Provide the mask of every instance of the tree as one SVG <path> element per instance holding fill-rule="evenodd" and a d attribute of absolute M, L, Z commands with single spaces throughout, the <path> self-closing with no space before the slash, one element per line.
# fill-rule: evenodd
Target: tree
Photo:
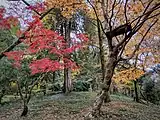
<path fill-rule="evenodd" d="M 23 64 L 26 60 L 29 65 L 30 70 L 33 77 L 37 74 L 39 74 L 53 72 L 57 70 L 61 70 L 67 68 L 74 69 L 76 68 L 76 64 L 66 56 L 67 56 L 74 51 L 80 49 L 83 43 L 84 43 L 89 40 L 88 39 L 84 34 L 77 34 L 75 38 L 79 40 L 73 42 L 72 46 L 68 46 L 68 41 L 64 40 L 64 37 L 60 35 L 56 32 L 52 30 L 46 29 L 43 25 L 43 24 L 37 16 L 33 16 L 34 20 L 33 21 L 28 23 L 30 29 L 28 30 L 23 33 L 24 37 L 21 38 L 21 42 L 26 45 L 26 49 L 17 51 L 5 52 L 4 54 L 10 59 L 15 61 L 13 63 L 15 67 L 21 71 L 24 65 Z M 31 97 L 31 92 L 33 88 L 37 83 L 40 80 L 46 75 L 44 74 L 41 77 L 34 81 L 29 82 L 31 83 L 26 82 L 24 86 L 25 88 L 25 96 L 23 96 L 22 91 L 22 87 L 18 80 L 17 82 L 18 88 L 22 101 L 23 99 L 24 108 L 22 113 L 21 116 L 25 116 L 26 115 L 28 111 L 28 107 L 27 106 Z"/>
<path fill-rule="evenodd" d="M 43 14 L 44 13 L 40 12 L 45 10 L 44 8 L 46 7 L 46 3 L 37 3 L 36 5 L 32 6 L 24 0 L 22 0 L 23 3 L 28 6 L 27 9 L 30 9 L 34 11 L 37 15 L 41 16 L 40 19 L 42 19 L 49 13 L 54 10 L 55 11 L 59 11 L 55 13 L 57 14 L 56 15 L 61 17 L 59 17 L 55 18 L 57 19 L 61 22 L 57 22 L 61 24 L 60 28 L 62 28 L 63 32 L 62 34 L 61 32 L 61 36 L 63 34 L 65 37 L 66 42 L 70 43 L 68 42 L 70 42 L 69 38 L 70 40 L 70 34 L 71 30 L 67 29 L 70 27 L 66 28 L 68 23 L 67 21 L 69 21 L 70 24 L 72 20 L 70 18 L 72 14 L 71 15 L 72 11 L 72 10 L 67 12 L 70 14 L 66 15 L 64 11 L 59 8 L 65 4 L 62 4 L 63 2 L 62 3 L 60 2 L 55 3 L 50 1 L 48 1 L 47 6 L 48 7 L 49 5 L 50 9 L 47 12 Z M 63 83 L 66 85 L 65 90 L 66 91 L 71 91 L 71 82 L 70 71 L 67 67 L 64 71 L 64 78 L 65 83 Z M 24 34 L 20 37 L 19 37 L 18 41 L 17 41 L 14 43 L 12 45 L 2 52 L 0 57 L 3 57 L 5 52 L 9 51 L 14 48 L 17 44 L 21 43 L 20 39 L 22 39 Z M 83 7 L 81 6 L 80 6 L 78 2 L 78 5 L 76 1 L 72 1 L 73 3 L 75 2 L 76 6 Z M 31 28 L 29 27 L 26 31 L 26 32 L 30 30 Z M 53 7 L 52 4 L 55 4 L 56 3 L 56 6 Z M 65 3 L 68 4 L 67 0 Z M 75 11 L 77 9 L 76 7 Z M 68 9 L 67 7 L 66 10 Z M 70 31 L 69 33 L 67 32 Z M 67 83 L 69 84 L 65 84 L 66 83 Z M 69 31 L 66 31 L 67 30 Z"/>
<path fill-rule="evenodd" d="M 125 70 L 121 71 L 120 72 L 115 74 L 113 77 L 116 82 L 127 83 L 130 81 L 133 81 L 135 95 L 134 97 L 136 98 L 134 98 L 136 102 L 139 102 L 138 89 L 137 85 L 138 87 L 138 80 L 144 73 L 144 71 L 140 69 L 133 67 L 131 68 L 129 68 Z"/>
<path fill-rule="evenodd" d="M 103 33 L 106 37 L 106 39 L 108 47 L 108 54 L 106 63 L 105 78 L 105 79 L 102 86 L 101 91 L 94 104 L 91 112 L 86 116 L 97 116 L 99 113 L 102 104 L 108 95 L 108 93 L 112 79 L 115 67 L 119 61 L 124 60 L 122 56 L 125 50 L 126 45 L 138 34 L 139 34 L 139 30 L 146 24 L 149 24 L 148 29 L 146 29 L 145 33 L 141 38 L 136 46 L 132 51 L 132 53 L 129 57 L 125 58 L 125 60 L 129 60 L 130 59 L 134 56 L 136 51 L 139 47 L 143 41 L 145 37 L 152 27 L 154 25 L 157 23 L 158 19 L 156 19 L 159 14 L 158 10 L 160 6 L 159 2 L 153 0 L 144 2 L 136 1 L 137 2 L 131 1 L 121 1 L 114 0 L 108 1 L 104 0 L 100 1 L 90 1 L 88 0 L 89 5 L 90 4 L 94 11 L 98 23 L 97 26 L 101 29 Z M 102 14 L 103 18 L 103 20 L 101 20 L 99 14 L 99 10 Z M 105 26 L 103 26 L 102 21 L 105 22 Z M 101 7 L 96 7 L 99 6 Z M 96 9 L 99 8 L 101 9 Z M 130 13 L 132 14 L 127 14 Z"/>
<path fill-rule="evenodd" d="M 82 29 L 76 24 L 80 24 L 77 21 L 76 14 L 79 14 L 79 11 L 82 9 L 87 9 L 87 6 L 84 1 L 79 1 L 73 0 L 67 1 L 69 0 L 58 1 L 46 0 L 49 8 L 54 8 L 54 9 L 56 16 L 54 20 L 53 20 L 55 25 L 56 22 L 56 26 L 58 30 L 59 32 L 60 30 L 61 35 L 64 35 L 65 37 L 66 42 L 70 43 L 69 46 L 72 46 L 73 42 L 72 44 L 71 37 L 71 33 L 73 34 L 78 32 L 82 32 L 83 31 L 77 29 Z M 72 88 L 71 81 L 71 70 L 67 68 L 65 69 L 64 70 L 64 92 L 68 93 L 69 92 L 70 92 Z M 65 57 L 71 58 L 71 55 L 69 55 Z M 51 17 L 52 20 L 53 16 L 53 14 Z"/>
<path fill-rule="evenodd" d="M 0 7 L 0 51 L 2 51 L 11 44 L 15 41 L 15 37 L 14 37 L 16 32 L 19 28 L 19 27 L 18 23 L 19 25 L 18 19 L 12 16 L 9 16 L 5 18 L 6 17 L 3 17 L 6 11 L 5 10 L 3 7 Z M 3 58 L 0 62 L 0 67 L 1 65 L 0 72 L 1 70 L 0 74 L 1 78 L 0 76 L 0 103 L 1 105 L 2 99 L 4 96 L 6 94 L 10 92 L 10 83 L 11 79 L 14 79 L 15 77 L 15 72 L 11 66 L 11 62 L 10 62 L 5 58 Z"/>
<path fill-rule="evenodd" d="M 99 0 L 90 1 L 90 0 L 77 2 L 73 0 L 69 1 L 67 0 L 63 0 L 65 1 L 55 1 L 62 6 L 64 6 L 64 9 L 62 8 L 67 14 L 74 13 L 76 9 L 70 9 L 76 6 L 73 6 L 79 4 L 87 5 L 87 9 L 90 11 L 92 8 L 93 17 L 96 19 L 97 23 L 97 27 L 99 35 L 99 42 L 103 35 L 102 43 L 102 45 L 105 41 L 108 48 L 108 54 L 106 58 L 107 61 L 104 61 L 105 68 L 105 76 L 101 86 L 101 91 L 94 103 L 91 113 L 87 115 L 95 116 L 99 114 L 100 113 L 100 109 L 105 99 L 109 97 L 108 93 L 114 72 L 115 68 L 120 61 L 123 60 L 127 61 L 134 57 L 136 52 L 137 51 L 144 40 L 148 33 L 152 28 L 159 20 L 158 18 L 160 13 L 159 12 L 160 5 L 159 1 L 155 0 L 135 1 L 136 0 L 130 1 L 126 0 L 126 1 L 122 0 L 116 1 L 118 0 L 103 0 L 99 1 Z M 33 73 L 44 72 L 50 71 L 49 66 L 49 65 L 53 65 L 53 64 L 50 59 L 46 58 L 48 59 L 42 59 L 42 61 L 38 61 L 32 63 L 31 66 Z M 140 34 L 139 30 L 143 28 L 145 28 L 143 33 L 141 37 L 136 41 L 138 41 L 131 51 L 131 53 L 129 56 L 125 56 L 124 52 L 126 47 L 130 42 L 135 41 L 136 36 Z M 1 57 L 4 56 L 5 52 L 7 52 L 13 49 L 17 44 L 21 43 L 20 39 L 23 39 L 28 37 L 27 33 L 31 30 L 32 32 L 32 26 L 34 30 L 34 28 L 33 24 L 29 24 L 31 25 L 22 36 L 20 36 L 17 42 L 16 42 L 11 46 L 3 52 L 2 51 Z M 51 4 L 51 8 L 49 11 L 43 14 L 38 14 L 42 16 L 38 19 L 41 19 L 53 9 L 52 7 L 56 7 L 57 6 L 52 6 L 54 4 Z M 44 65 L 45 67 L 40 66 L 40 68 L 38 69 L 35 68 L 38 67 L 37 62 L 40 64 Z M 56 48 L 58 55 L 56 52 L 56 56 L 59 56 L 59 49 L 57 50 Z M 40 51 L 36 49 L 35 53 Z M 45 62 L 49 64 L 41 64 Z M 36 46 L 34 43 L 35 46 L 30 45 L 35 48 Z M 56 5 L 57 5 L 54 1 L 52 2 Z M 40 46 L 45 48 L 44 44 L 43 47 L 40 44 Z M 18 53 L 22 56 L 24 54 Z M 37 43 L 41 43 L 41 41 Z M 47 45 L 47 47 L 51 47 Z M 33 50 L 32 53 L 34 53 Z"/>

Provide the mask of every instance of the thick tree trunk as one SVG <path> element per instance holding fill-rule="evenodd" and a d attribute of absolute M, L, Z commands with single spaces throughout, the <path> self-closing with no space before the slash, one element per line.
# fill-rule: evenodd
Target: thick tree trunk
<path fill-rule="evenodd" d="M 71 75 L 71 70 L 67 68 L 65 69 L 64 70 L 64 93 L 68 93 L 71 92 L 72 88 Z"/>
<path fill-rule="evenodd" d="M 103 37 L 101 36 L 103 36 L 101 32 L 100 24 L 98 19 L 97 18 L 97 22 L 98 34 L 99 42 L 100 56 L 101 64 L 102 78 L 101 82 L 103 83 L 105 79 L 105 77 L 106 71 L 105 73 L 106 68 L 105 59 L 104 48 L 103 44 L 104 45 L 103 41 L 105 41 Z M 105 103 L 110 102 L 110 96 L 109 92 L 107 92 L 106 97 L 104 100 Z"/>
<path fill-rule="evenodd" d="M 134 99 L 136 102 L 139 102 L 139 99 L 137 86 L 137 82 L 138 81 L 134 80 L 134 90 L 135 94 Z"/>
<path fill-rule="evenodd" d="M 111 82 L 111 80 L 113 76 L 114 70 L 117 63 L 117 59 L 116 58 L 117 54 L 110 53 L 108 57 L 108 60 L 106 66 L 105 77 L 104 82 L 103 82 L 101 87 L 101 91 L 99 95 L 95 101 L 93 105 L 92 111 L 91 112 L 92 116 L 96 116 L 99 115 L 101 106 L 102 106 L 103 102 L 109 102 L 110 100 L 109 90 Z"/>
<path fill-rule="evenodd" d="M 104 98 L 104 103 L 106 103 L 111 102 L 110 93 L 110 91 L 107 91 L 106 96 L 105 100 Z"/>

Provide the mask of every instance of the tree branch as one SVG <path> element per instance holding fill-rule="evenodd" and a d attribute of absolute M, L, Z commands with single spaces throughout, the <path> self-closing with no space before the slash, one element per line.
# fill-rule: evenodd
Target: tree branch
<path fill-rule="evenodd" d="M 139 20 L 138 24 L 137 24 L 134 26 L 132 31 L 127 35 L 125 37 L 120 43 L 116 45 L 116 48 L 119 49 L 119 47 L 123 44 L 125 44 L 123 43 L 129 41 L 134 34 L 141 28 L 146 21 L 156 16 L 151 16 L 153 17 L 150 16 L 153 12 L 159 8 L 160 8 L 160 3 L 158 4 L 157 4 L 150 10 L 143 15 L 144 17 L 142 21 L 140 22 Z M 159 14 L 155 14 L 158 15 L 160 14 L 160 13 L 157 13 Z M 144 11 L 146 11 L 145 9 Z"/>
<path fill-rule="evenodd" d="M 20 36 L 22 37 L 19 37 L 17 41 L 16 41 L 8 47 L 8 48 L 1 52 L 0 57 L 1 60 L 5 55 L 3 54 L 6 52 L 12 51 L 11 50 L 22 42 L 21 39 L 25 39 L 25 35 L 24 34 L 32 29 L 32 26 L 28 27 L 28 29 Z M 47 14 L 51 12 L 54 8 L 49 9 L 48 11 L 41 15 L 42 16 L 38 19 L 42 20 Z"/>
<path fill-rule="evenodd" d="M 21 1 L 28 6 L 31 6 L 29 3 L 24 0 Z M 41 16 L 41 15 L 37 10 L 33 9 L 33 10 L 37 15 Z"/>
<path fill-rule="evenodd" d="M 146 36 L 152 27 L 157 23 L 158 19 L 156 19 L 149 27 L 147 30 L 139 43 L 135 48 L 130 57 L 125 60 L 130 60 L 132 57 L 133 59 L 133 57 L 138 49 L 140 48 L 140 46 L 144 40 Z M 121 58 L 122 53 L 119 57 L 119 61 Z M 124 48 L 123 47 L 123 49 L 124 49 Z"/>

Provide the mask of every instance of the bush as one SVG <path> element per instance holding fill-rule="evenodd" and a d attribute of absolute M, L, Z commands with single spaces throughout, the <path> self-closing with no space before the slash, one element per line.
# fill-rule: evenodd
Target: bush
<path fill-rule="evenodd" d="M 76 92 L 83 91 L 88 91 L 90 87 L 90 86 L 89 82 L 85 81 L 78 80 L 74 82 L 73 85 L 73 91 L 78 91 Z"/>
<path fill-rule="evenodd" d="M 52 84 L 48 84 L 47 88 L 48 86 L 48 90 L 57 91 L 61 91 L 62 90 L 61 83 L 55 82 L 57 83 Z"/>
<path fill-rule="evenodd" d="M 145 92 L 143 92 L 147 100 L 155 104 L 160 104 L 160 80 L 156 81 L 153 80 L 149 78 L 145 80 L 143 84 L 143 91 Z"/>

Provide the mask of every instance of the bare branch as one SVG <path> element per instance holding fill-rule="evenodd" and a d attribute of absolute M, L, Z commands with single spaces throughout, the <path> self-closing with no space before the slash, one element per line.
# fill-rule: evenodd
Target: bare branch
<path fill-rule="evenodd" d="M 99 18 L 95 7 L 94 8 L 93 4 L 88 0 L 87 1 L 91 6 L 93 9 L 96 16 L 96 18 L 99 22 L 102 30 L 103 32 L 104 34 L 105 32 L 105 31 L 103 27 L 102 23 Z"/>
<path fill-rule="evenodd" d="M 106 1 L 103 0 L 102 1 L 101 3 L 103 15 L 107 23 L 108 23 L 108 6 L 108 0 L 106 2 L 107 2 L 107 3 L 104 2 Z M 104 5 L 106 4 L 107 5 L 106 6 Z M 105 11 L 105 6 L 106 8 L 106 9 Z"/>
<path fill-rule="evenodd" d="M 34 82 L 30 88 L 28 95 L 29 93 L 29 95 L 27 99 L 27 103 L 28 103 L 31 97 L 31 93 L 35 85 L 44 78 L 47 73 L 43 74 L 42 76 L 38 77 L 36 81 Z"/>
<path fill-rule="evenodd" d="M 144 10 L 142 14 L 142 16 L 138 17 L 137 16 L 138 20 L 135 26 L 137 26 L 139 23 L 141 19 L 145 14 L 148 9 L 153 1 L 154 0 L 151 0 L 148 4 Z M 134 20 L 131 22 L 132 23 Z"/>
<path fill-rule="evenodd" d="M 22 0 L 23 3 L 28 6 L 31 6 L 29 3 L 24 0 Z M 33 9 L 33 10 L 37 15 L 41 16 L 41 15 L 37 10 Z"/>
<path fill-rule="evenodd" d="M 128 23 L 127 12 L 127 6 L 128 0 L 125 1 L 124 10 L 125 15 L 124 13 L 125 16 L 125 20 L 127 24 Z"/>
<path fill-rule="evenodd" d="M 24 100 L 24 96 L 23 96 L 20 84 L 18 80 L 16 80 L 16 81 L 18 88 L 19 93 L 22 100 Z"/>
<path fill-rule="evenodd" d="M 129 60 L 132 58 L 133 58 L 133 57 L 138 49 L 139 49 L 140 46 L 145 39 L 146 36 L 152 27 L 157 23 L 158 19 L 156 19 L 149 27 L 140 41 L 138 45 L 137 44 L 134 50 L 129 58 L 126 59 Z M 119 61 L 121 58 L 122 52 L 119 57 Z M 125 46 L 122 48 L 124 51 Z M 128 43 L 128 42 L 127 41 L 127 43 Z"/>
<path fill-rule="evenodd" d="M 160 8 L 160 3 L 158 4 L 157 4 L 150 10 L 144 14 L 144 17 L 142 21 L 141 19 L 141 23 L 139 20 L 139 23 L 134 26 L 132 31 L 127 35 L 125 37 L 120 43 L 116 45 L 116 47 L 118 50 L 120 46 L 131 39 L 131 38 L 143 25 L 148 19 L 149 21 L 150 16 L 153 12 L 159 8 Z M 154 14 L 151 18 L 155 17 Z M 160 14 L 159 12 L 158 14 L 155 15 L 157 15 Z"/>
<path fill-rule="evenodd" d="M 114 10 L 116 2 L 116 0 L 114 0 L 114 2 L 112 6 L 110 19 L 109 20 L 109 28 L 111 32 L 112 30 L 112 24 L 111 26 L 113 15 L 114 17 Z"/>
<path fill-rule="evenodd" d="M 142 17 L 147 15 L 148 14 L 152 11 L 152 12 L 158 9 L 159 7 L 160 9 L 160 3 L 159 3 L 157 4 L 153 7 L 153 8 L 148 11 L 146 10 L 150 7 L 148 6 L 147 6 L 142 14 L 142 15 L 139 16 L 134 19 L 130 22 L 131 24 L 135 22 L 137 20 L 139 21 L 136 23 L 139 23 Z M 149 5 L 152 3 L 148 4 Z M 146 13 L 146 11 L 147 11 L 147 12 Z"/>

